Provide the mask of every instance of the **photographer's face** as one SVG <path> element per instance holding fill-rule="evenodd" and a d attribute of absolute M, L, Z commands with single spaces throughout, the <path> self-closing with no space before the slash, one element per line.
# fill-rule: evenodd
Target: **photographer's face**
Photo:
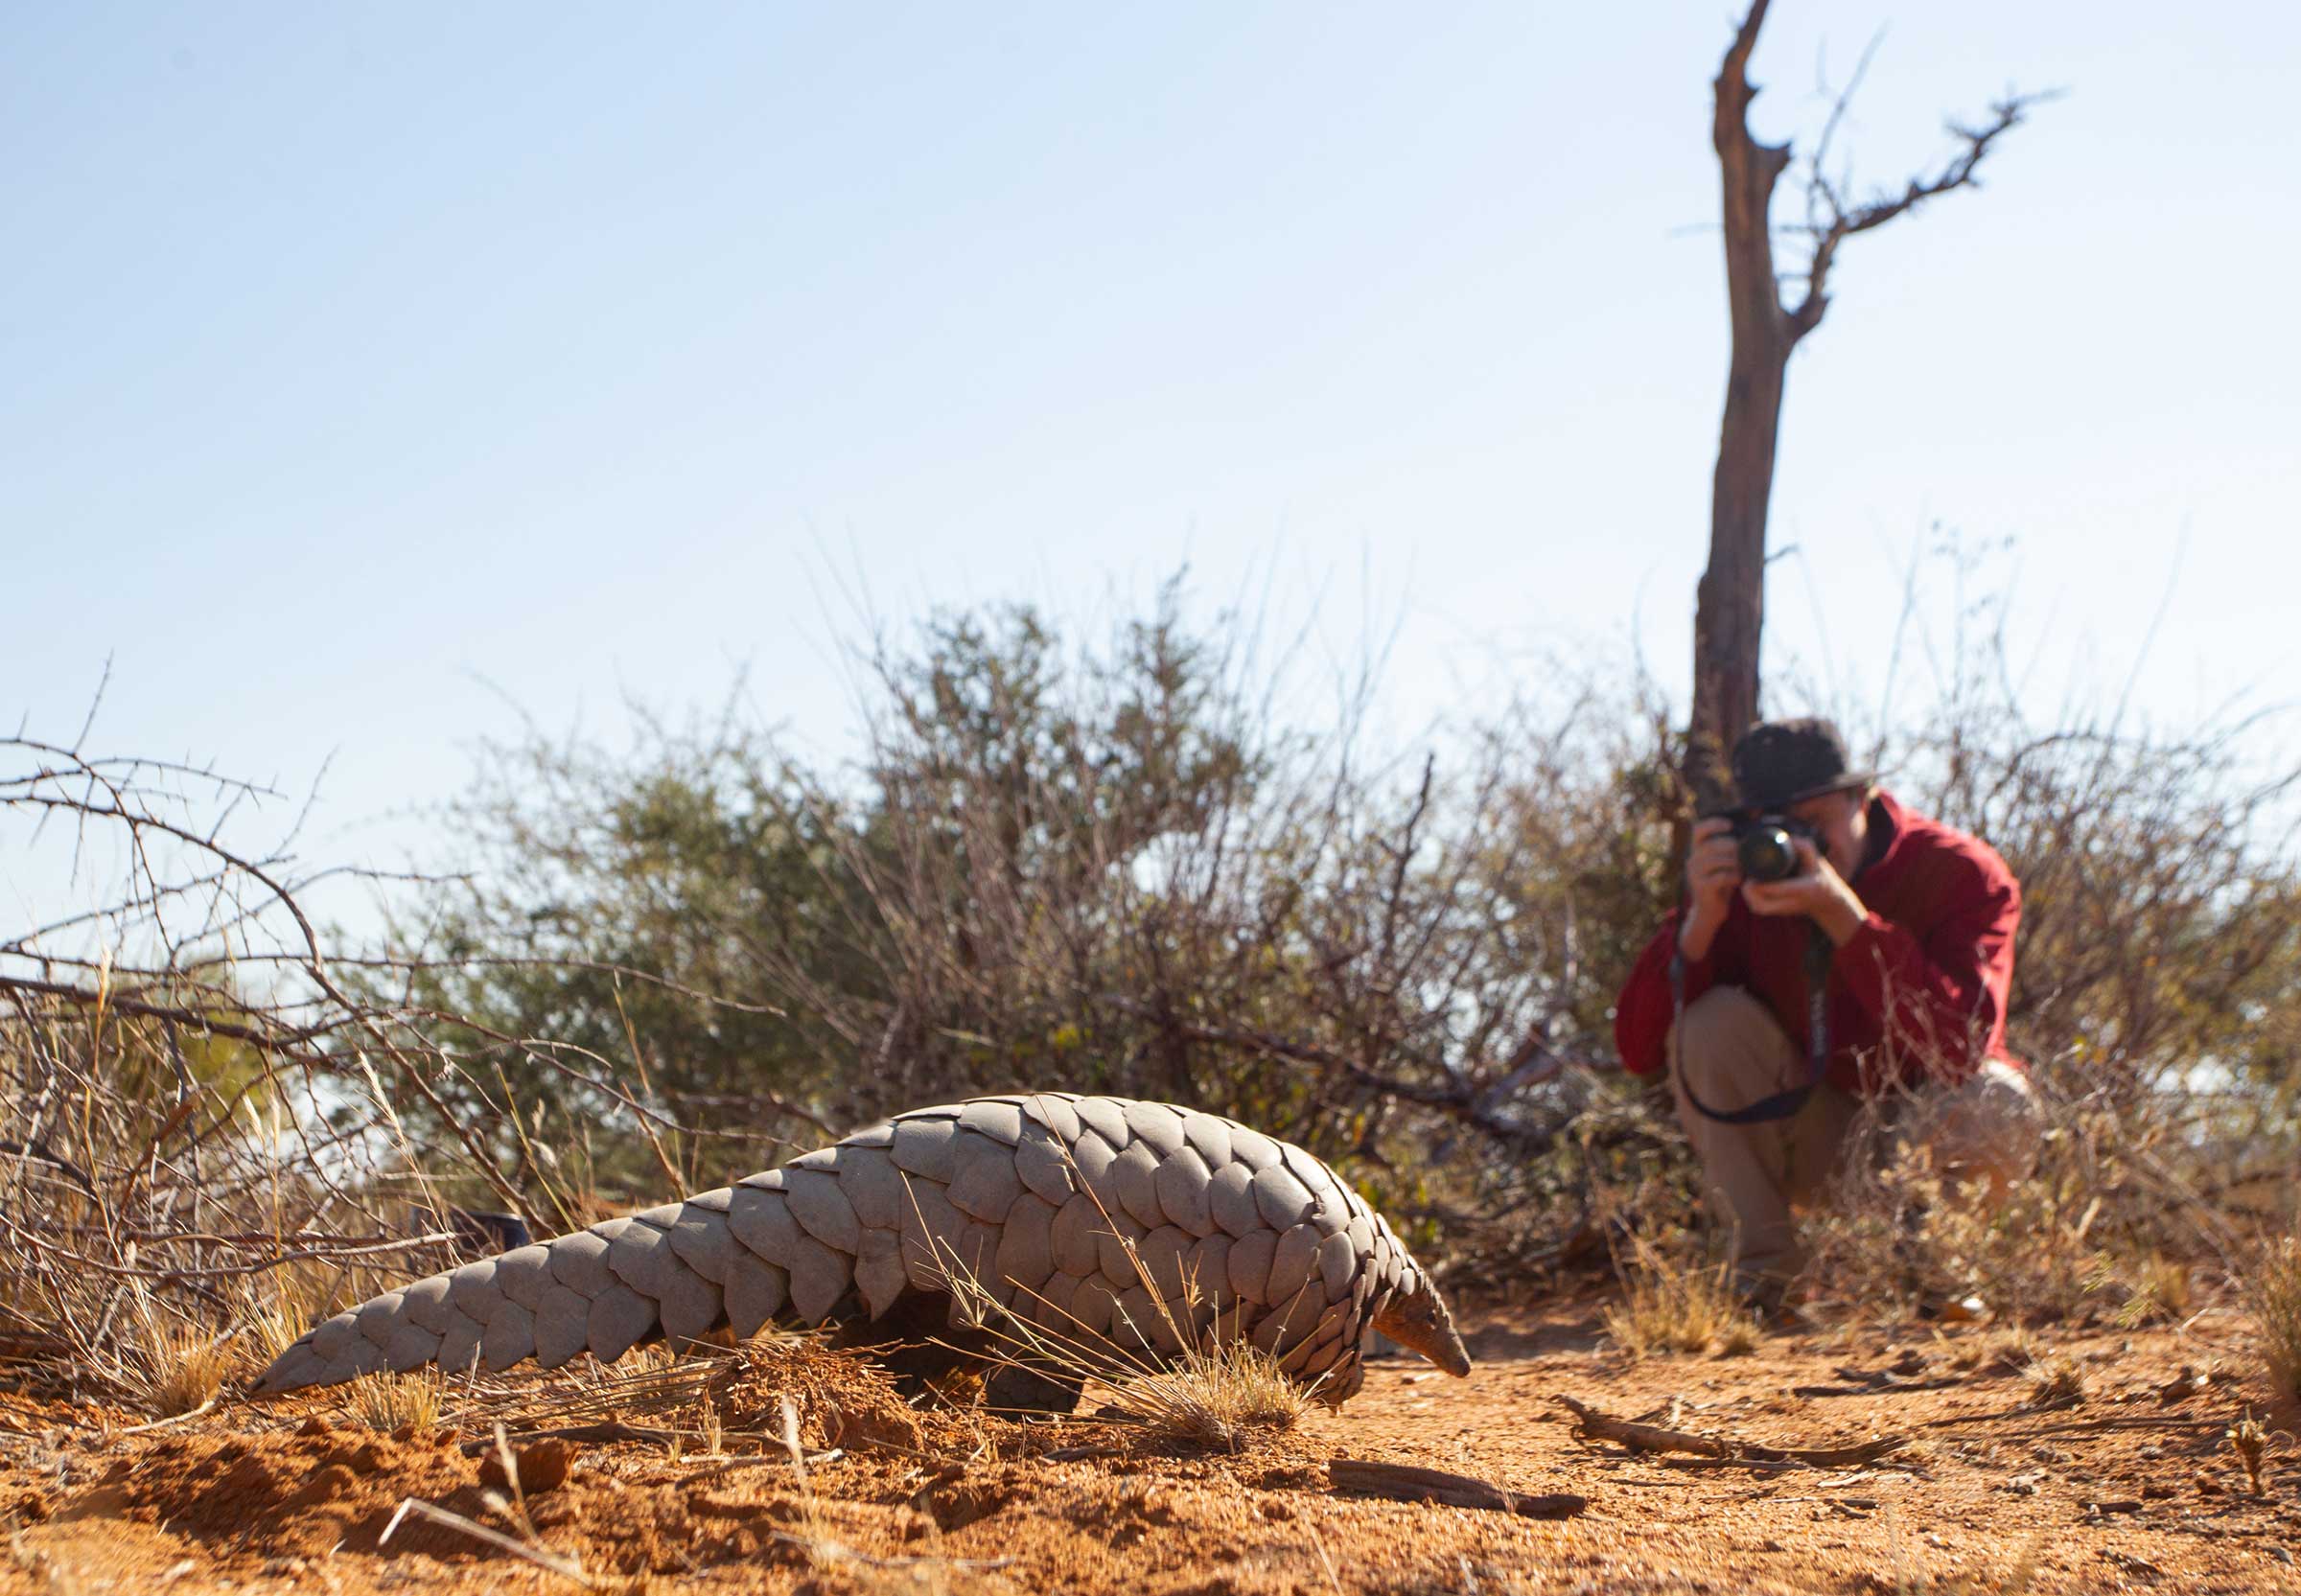
<path fill-rule="evenodd" d="M 1824 795 L 1801 801 L 1788 808 L 1788 815 L 1813 827 L 1822 839 L 1825 855 L 1840 877 L 1850 882 L 1863 861 L 1867 843 L 1869 793 L 1865 789 Z"/>

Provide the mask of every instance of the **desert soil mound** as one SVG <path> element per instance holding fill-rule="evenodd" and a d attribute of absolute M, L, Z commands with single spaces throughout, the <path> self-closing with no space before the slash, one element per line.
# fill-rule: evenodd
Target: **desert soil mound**
<path fill-rule="evenodd" d="M 1112 1422 L 1015 1423 L 949 1399 L 907 1405 L 876 1368 L 805 1342 L 763 1347 L 699 1380 L 690 1365 L 617 1389 L 536 1378 L 514 1404 L 449 1402 L 439 1425 L 383 1433 L 355 1419 L 339 1392 L 234 1406 L 136 1433 L 102 1410 L 0 1398 L 0 1591 L 685 1590 L 1081 1592 L 1100 1596 L 1319 1592 L 2154 1590 L 2301 1593 L 2301 1449 L 2273 1446 L 2256 1492 L 2224 1432 L 2258 1396 L 2236 1317 L 2209 1313 L 2182 1330 L 2079 1331 L 2024 1342 L 1979 1326 L 1892 1340 L 1881 1334 L 1776 1336 L 1750 1356 L 1630 1359 L 1609 1349 L 1589 1312 L 1490 1318 L 1473 1336 L 1478 1370 L 1455 1383 L 1414 1362 L 1379 1363 L 1350 1406 L 1226 1453 L 1194 1449 Z M 1569 1518 L 1349 1495 L 1335 1488 L 1336 1459 L 1417 1465 L 1588 1503 Z M 1581 1433 L 1562 1396 L 1600 1414 L 1726 1447 L 1645 1451 Z M 507 1420 L 522 1490 L 512 1500 L 493 1433 Z M 781 1439 L 795 1428 L 804 1471 Z"/>

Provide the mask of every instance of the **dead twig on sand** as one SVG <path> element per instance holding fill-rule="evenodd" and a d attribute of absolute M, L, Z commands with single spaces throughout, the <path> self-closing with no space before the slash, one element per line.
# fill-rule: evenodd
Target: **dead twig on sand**
<path fill-rule="evenodd" d="M 1586 1440 L 1614 1442 L 1637 1452 L 1681 1452 L 1727 1462 L 1768 1464 L 1795 1463 L 1819 1468 L 1854 1467 L 1875 1462 L 1906 1446 L 1907 1438 L 1890 1435 L 1848 1446 L 1822 1448 L 1778 1448 L 1755 1443 L 1732 1441 L 1616 1419 L 1562 1394 L 1555 1399 L 1575 1417 L 1577 1436 Z"/>
<path fill-rule="evenodd" d="M 213 1411 L 219 1398 L 211 1396 L 197 1406 L 184 1412 L 152 1422 L 109 1432 L 113 1437 L 125 1437 L 149 1433 L 196 1420 Z"/>
<path fill-rule="evenodd" d="M 1497 1510 L 1535 1518 L 1559 1519 L 1579 1515 L 1589 1506 L 1587 1497 L 1570 1493 L 1529 1494 L 1513 1492 L 1473 1477 L 1428 1469 L 1362 1460 L 1336 1459 L 1329 1464 L 1329 1476 L 1337 1492 L 1484 1510 Z"/>
<path fill-rule="evenodd" d="M 1991 1439 L 1998 1441 L 2024 1441 L 2057 1436 L 2126 1430 L 2145 1430 L 2152 1432 L 2212 1430 L 2226 1423 L 2222 1418 L 2184 1418 L 2153 1414 L 2148 1415 L 2114 1416 L 2053 1424 L 2040 1425 L 2013 1432 L 1992 1432 Z M 2010 1418 L 2024 1418 L 2035 1415 L 2040 1410 L 2021 1408 L 2009 1411 L 1963 1415 L 1923 1422 L 1921 1427 L 1932 1429 L 1954 1429 L 1963 1424 L 1981 1424 Z"/>

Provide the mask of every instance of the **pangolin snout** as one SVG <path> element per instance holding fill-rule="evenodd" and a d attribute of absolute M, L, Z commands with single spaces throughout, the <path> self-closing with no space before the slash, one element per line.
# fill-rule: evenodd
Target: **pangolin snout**
<path fill-rule="evenodd" d="M 1460 1378 L 1469 1376 L 1472 1361 L 1448 1309 L 1433 1286 L 1424 1280 L 1411 1290 L 1399 1293 L 1373 1320 L 1374 1328 L 1393 1341 L 1416 1353 L 1451 1376 Z"/>

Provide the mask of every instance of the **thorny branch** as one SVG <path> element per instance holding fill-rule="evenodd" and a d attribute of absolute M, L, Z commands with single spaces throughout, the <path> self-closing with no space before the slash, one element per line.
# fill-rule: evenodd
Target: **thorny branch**
<path fill-rule="evenodd" d="M 1962 147 L 1931 174 L 1910 177 L 1898 193 L 1881 193 L 1860 202 L 1848 202 L 1846 181 L 1829 177 L 1825 166 L 1829 136 L 1858 81 L 1858 74 L 1835 108 L 1811 164 L 1807 186 L 1807 220 L 1800 231 L 1812 241 L 1803 294 L 1787 315 L 1795 335 L 1801 336 L 1820 323 L 1827 307 L 1827 279 L 1839 247 L 1848 238 L 1877 228 L 1930 199 L 1961 188 L 1981 186 L 1975 173 L 1994 143 L 2023 122 L 2030 110 L 2055 97 L 2051 94 L 2010 95 L 1992 104 L 1988 120 L 1977 126 L 1950 122 L 1946 127 Z"/>

